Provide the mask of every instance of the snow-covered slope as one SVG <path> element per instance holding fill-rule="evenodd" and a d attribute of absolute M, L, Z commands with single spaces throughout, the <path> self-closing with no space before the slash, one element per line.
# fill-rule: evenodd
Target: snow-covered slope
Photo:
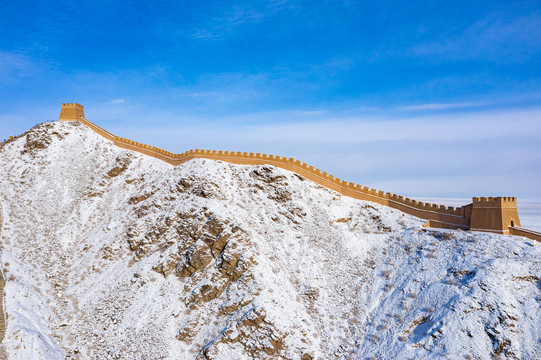
<path fill-rule="evenodd" d="M 516 359 L 541 359 L 541 247 L 524 238 L 458 231 L 423 230 L 421 220 L 375 204 L 347 198 L 286 171 L 269 166 L 242 166 L 200 159 L 175 167 L 137 153 L 120 149 L 80 124 L 55 122 L 42 124 L 0 150 L 0 200 L 2 207 L 2 265 L 5 273 L 8 322 L 3 346 L 10 359 L 406 359 L 492 359 L 496 357 Z"/>

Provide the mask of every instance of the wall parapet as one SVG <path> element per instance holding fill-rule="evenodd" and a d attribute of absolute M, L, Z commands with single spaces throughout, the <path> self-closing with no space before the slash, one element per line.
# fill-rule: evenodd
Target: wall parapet
<path fill-rule="evenodd" d="M 256 165 L 267 164 L 272 165 L 295 172 L 321 185 L 336 191 L 344 195 L 362 200 L 366 200 L 389 206 L 422 218 L 435 220 L 455 225 L 462 228 L 469 226 L 469 219 L 464 218 L 461 208 L 423 202 L 396 194 L 372 188 L 344 180 L 306 163 L 296 159 L 277 155 L 248 152 L 201 149 L 193 149 L 179 154 L 170 152 L 157 147 L 127 139 L 113 134 L 84 118 L 80 118 L 79 121 L 100 135 L 113 142 L 116 146 L 148 155 L 166 162 L 175 166 L 195 158 L 203 158 L 247 165 Z"/>
<path fill-rule="evenodd" d="M 541 242 L 541 232 L 539 232 L 519 227 L 514 227 L 510 226 L 509 229 L 510 235 L 523 236 L 536 241 Z"/>
<path fill-rule="evenodd" d="M 189 150 L 179 154 L 170 152 L 156 147 L 117 136 L 101 128 L 83 117 L 76 119 L 100 135 L 114 143 L 118 147 L 138 152 L 164 161 L 174 166 L 179 165 L 187 161 L 198 158 L 215 160 L 244 165 L 273 165 L 296 173 L 320 185 L 352 198 L 369 201 L 394 208 L 406 213 L 428 220 L 427 226 L 470 229 L 472 208 L 494 208 L 498 207 L 509 208 L 516 207 L 516 197 L 476 197 L 472 199 L 472 204 L 456 207 L 423 202 L 396 194 L 379 190 L 337 178 L 333 175 L 293 158 L 275 155 L 249 152 L 197 149 Z"/>

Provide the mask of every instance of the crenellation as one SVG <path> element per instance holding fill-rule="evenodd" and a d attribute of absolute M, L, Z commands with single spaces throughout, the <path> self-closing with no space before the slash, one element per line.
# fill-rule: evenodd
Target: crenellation
<path fill-rule="evenodd" d="M 76 103 L 62 103 L 61 111 L 59 117 L 59 121 L 76 121 L 81 119 L 85 119 L 84 110 L 84 106 L 81 105 Z"/>
<path fill-rule="evenodd" d="M 472 203 L 458 208 L 450 206 L 427 203 L 392 193 L 374 189 L 341 179 L 299 160 L 269 154 L 200 149 L 187 150 L 179 155 L 154 146 L 115 136 L 87 120 L 84 115 L 84 107 L 76 103 L 62 103 L 62 107 L 59 120 L 72 121 L 78 120 L 97 133 L 119 145 L 124 144 L 129 145 L 129 148 L 171 163 L 163 158 L 166 156 L 177 161 L 171 164 L 177 165 L 189 159 L 201 157 L 210 158 L 220 158 L 224 157 L 239 158 L 239 163 L 246 164 L 261 164 L 260 159 L 268 160 L 272 163 L 287 170 L 291 170 L 291 164 L 304 169 L 300 174 L 305 175 L 308 171 L 308 178 L 324 186 L 329 186 L 329 182 L 355 191 L 347 194 L 352 197 L 365 200 L 370 200 L 380 204 L 390 206 L 419 217 L 435 221 L 431 224 L 447 224 L 444 226 L 451 226 L 455 225 L 460 228 L 470 228 L 475 230 L 490 231 L 509 234 L 508 226 L 520 226 L 516 204 L 516 197 L 472 197 Z"/>

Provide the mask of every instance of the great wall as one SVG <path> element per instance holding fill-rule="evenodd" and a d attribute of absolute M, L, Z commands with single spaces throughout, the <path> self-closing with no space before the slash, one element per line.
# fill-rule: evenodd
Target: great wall
<path fill-rule="evenodd" d="M 259 165 L 266 164 L 276 166 L 296 173 L 318 184 L 353 198 L 378 203 L 427 220 L 426 227 L 457 229 L 500 233 L 501 234 L 522 236 L 541 242 L 541 233 L 521 228 L 516 203 L 516 197 L 473 197 L 472 203 L 457 208 L 422 202 L 391 193 L 377 190 L 342 180 L 296 159 L 257 153 L 238 152 L 207 150 L 192 150 L 179 154 L 175 154 L 156 147 L 140 143 L 114 135 L 91 122 L 85 118 L 83 106 L 75 103 L 64 103 L 58 120 L 63 121 L 78 121 L 121 148 L 138 152 L 161 160 L 175 166 L 196 158 L 219 160 L 231 163 L 245 165 Z M 0 344 L 4 336 L 6 323 L 4 308 L 4 278 L 0 270 Z M 2 227 L 2 219 L 0 210 L 0 231 Z M 8 140 L 14 141 L 17 137 Z M 6 143 L 2 142 L 0 148 Z"/>
<path fill-rule="evenodd" d="M 472 203 L 457 208 L 449 206 L 421 202 L 399 195 L 370 188 L 340 179 L 296 159 L 257 153 L 204 150 L 196 149 L 177 154 L 152 146 L 140 143 L 114 135 L 91 122 L 85 118 L 83 105 L 74 103 L 63 103 L 58 121 L 78 121 L 121 148 L 138 152 L 161 160 L 175 166 L 196 158 L 219 160 L 231 163 L 245 165 L 259 165 L 266 164 L 276 166 L 296 173 L 318 184 L 353 198 L 378 203 L 427 220 L 425 227 L 429 227 L 472 230 L 524 236 L 541 242 L 541 233 L 521 228 L 515 197 L 473 197 Z"/>

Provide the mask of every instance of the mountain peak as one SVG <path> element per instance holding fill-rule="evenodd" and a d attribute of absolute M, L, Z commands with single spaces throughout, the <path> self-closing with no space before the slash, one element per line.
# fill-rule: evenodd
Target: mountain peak
<path fill-rule="evenodd" d="M 343 196 L 287 170 L 268 165 L 237 165 L 209 159 L 193 159 L 177 167 L 119 147 L 76 122 L 42 123 L 0 149 L 0 199 L 2 206 L 2 262 L 6 279 L 6 308 L 9 318 L 4 345 L 8 357 L 53 359 L 74 358 L 308 359 L 425 358 L 533 358 L 540 352 L 541 250 L 522 238 L 455 230 L 431 230 L 422 228 L 423 220 L 380 205 Z"/>

